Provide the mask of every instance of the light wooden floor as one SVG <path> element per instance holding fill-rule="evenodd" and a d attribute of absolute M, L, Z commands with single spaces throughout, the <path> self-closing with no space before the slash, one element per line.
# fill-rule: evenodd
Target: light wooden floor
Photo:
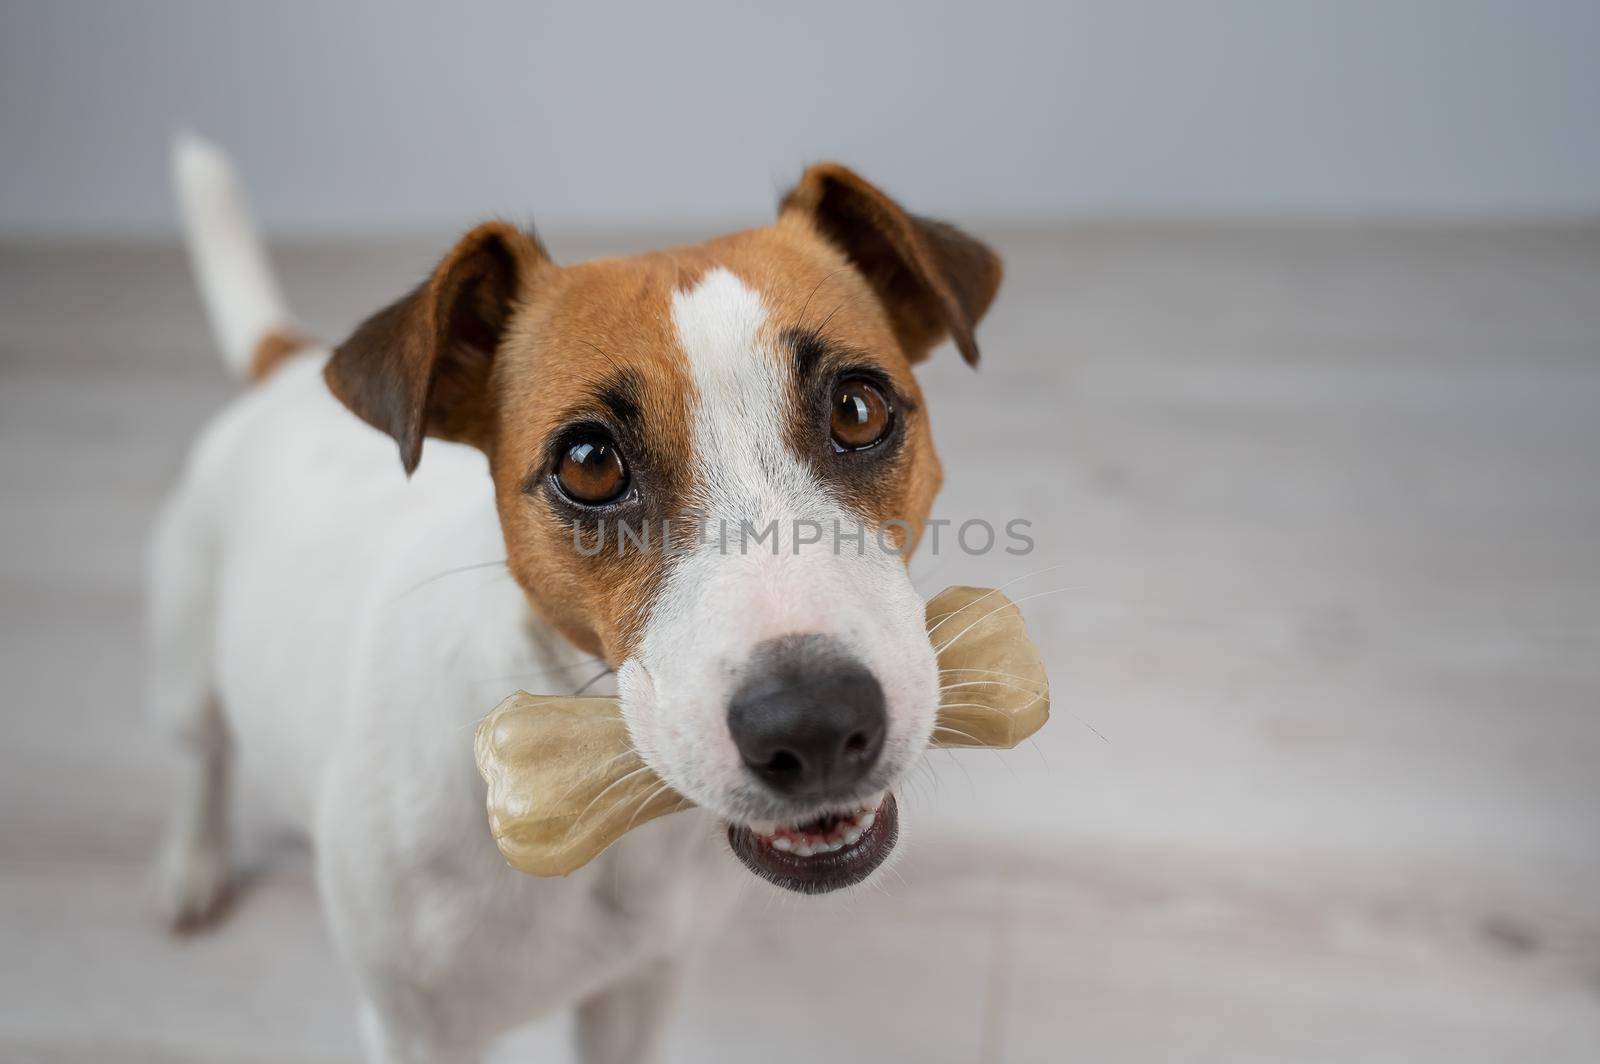
<path fill-rule="evenodd" d="M 1037 744 L 1009 755 L 938 755 L 905 796 L 916 826 L 898 877 L 845 903 L 749 903 L 702 968 L 672 1035 L 675 1061 L 1594 1062 L 1600 1047 L 1600 230 L 1089 226 L 1002 241 L 1011 267 L 1004 298 L 983 330 L 986 364 L 975 377 L 947 353 L 925 373 L 947 475 L 944 516 L 1031 517 L 1039 549 L 1029 558 L 919 558 L 921 587 L 1020 578 L 1018 594 L 1067 589 L 1024 604 L 1052 664 L 1058 713 Z M 302 853 L 247 799 L 248 886 L 229 922 L 203 938 L 167 939 L 141 913 L 141 883 L 157 826 L 166 761 L 140 720 L 139 557 L 154 505 L 198 423 L 229 395 L 180 257 L 172 248 L 0 245 L 0 1060 L 350 1062 L 357 1054 L 349 988 L 332 962 Z M 293 302 L 330 337 L 419 278 L 435 248 L 400 245 L 293 248 L 279 255 Z M 563 1059 L 564 1029 L 554 1022 L 520 1040 L 503 1059 Z M 567 257 L 626 241 L 555 241 Z"/>

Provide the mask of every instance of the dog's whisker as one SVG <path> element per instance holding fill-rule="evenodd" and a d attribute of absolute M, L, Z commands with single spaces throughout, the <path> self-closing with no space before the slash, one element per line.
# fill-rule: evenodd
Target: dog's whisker
<path fill-rule="evenodd" d="M 996 607 L 969 624 L 954 636 L 942 644 L 935 647 L 936 656 L 945 652 L 956 642 L 990 617 L 1006 609 L 1031 600 L 1071 591 L 1079 589 L 1072 586 L 1066 586 L 1030 594 Z"/>
<path fill-rule="evenodd" d="M 938 673 L 943 676 L 947 676 L 959 674 L 975 674 L 989 676 L 995 676 L 1027 682 L 1035 682 L 1033 678 L 1001 670 L 976 667 L 954 667 L 938 669 Z"/>
<path fill-rule="evenodd" d="M 931 763 L 925 755 L 917 761 L 916 770 L 906 777 L 906 784 L 908 788 L 914 785 L 926 785 L 932 788 L 932 801 L 937 804 L 938 796 L 938 776 Z"/>
<path fill-rule="evenodd" d="M 537 670 L 483 678 L 473 682 L 482 684 L 519 682 L 544 676 L 552 673 L 599 663 L 604 660 L 598 656 L 592 656 L 569 662 L 561 663 Z"/>
<path fill-rule="evenodd" d="M 972 742 L 979 745 L 986 745 L 977 737 L 966 731 L 947 725 L 937 725 L 934 730 L 934 734 L 943 733 L 953 735 Z"/>
<path fill-rule="evenodd" d="M 574 697 L 580 696 L 587 690 L 606 676 L 613 674 L 614 670 L 609 665 L 583 684 L 573 693 Z"/>
<path fill-rule="evenodd" d="M 589 812 L 605 795 L 611 792 L 614 788 L 639 775 L 651 771 L 648 765 L 643 765 L 631 770 L 610 783 L 598 794 L 594 796 L 573 821 L 563 839 L 563 844 L 569 841 L 573 831 L 582 823 Z"/>
<path fill-rule="evenodd" d="M 804 321 L 810 303 L 820 289 L 831 278 L 850 269 L 850 266 L 843 266 L 828 272 L 816 285 L 806 299 L 796 320 Z"/>
<path fill-rule="evenodd" d="M 969 741 L 976 747 L 983 748 L 1000 758 L 1001 763 L 1005 765 L 1010 774 L 1015 777 L 1015 770 L 1007 759 L 1002 756 L 1000 750 L 970 734 L 962 730 L 946 725 L 937 725 L 935 731 L 936 735 L 941 730 L 948 734 L 954 735 Z"/>
<path fill-rule="evenodd" d="M 823 320 L 815 329 L 815 332 L 822 333 L 825 329 L 827 325 L 837 313 L 847 305 L 853 305 L 859 303 L 864 296 L 859 295 L 856 295 L 847 297 L 838 304 Z"/>
<path fill-rule="evenodd" d="M 1029 594 L 994 607 L 969 624 L 954 636 L 935 647 L 936 655 L 941 654 L 968 632 L 984 621 L 1009 607 L 1016 606 L 1020 603 L 1047 596 L 1077 590 L 1077 586 L 1063 586 Z M 966 607 L 945 616 L 934 628 L 939 627 L 953 617 L 965 612 Z M 934 629 L 930 629 L 930 635 Z"/>
<path fill-rule="evenodd" d="M 1014 706 L 999 707 L 985 703 L 959 702 L 940 702 L 939 710 L 954 709 L 972 709 L 990 713 L 1004 717 L 1009 717 L 1018 711 L 1027 708 L 1048 697 L 1048 692 L 1041 690 L 1034 690 L 1029 699 Z"/>
<path fill-rule="evenodd" d="M 1009 715 L 1020 709 L 1026 709 L 1049 693 L 1035 680 L 1029 680 L 1025 677 L 1016 677 L 1025 683 L 1004 683 L 1015 691 L 1026 691 L 1035 696 L 1020 706 L 1009 707 L 981 706 L 972 702 L 941 702 L 938 709 L 980 709 L 991 714 Z M 1095 738 L 1102 742 L 1110 742 L 1104 733 L 1082 717 L 1069 711 L 1069 716 L 1093 733 Z M 953 683 L 941 687 L 938 691 L 948 691 L 961 686 L 970 686 L 979 683 L 1001 683 L 996 680 L 974 680 L 970 683 Z M 982 669 L 961 669 L 956 672 L 993 672 L 997 675 L 1012 675 L 1005 672 Z M 1035 744 L 1033 749 L 1038 749 L 1038 743 L 1028 739 Z"/>
<path fill-rule="evenodd" d="M 1043 684 L 1026 684 L 1003 680 L 984 680 L 949 685 L 938 688 L 941 696 L 958 689 L 976 687 L 992 687 L 1015 692 L 1037 696 L 1045 694 L 1047 690 Z"/>
<path fill-rule="evenodd" d="M 920 766 L 925 769 L 927 776 L 931 780 L 936 803 L 939 797 L 941 782 L 940 774 L 936 769 L 929 755 L 933 748 L 930 747 L 919 762 Z M 976 798 L 976 790 L 970 774 L 961 760 L 957 757 L 951 748 L 942 748 L 944 753 L 966 778 L 974 799 Z"/>
<path fill-rule="evenodd" d="M 615 368 L 622 369 L 623 365 L 618 361 L 614 355 L 587 339 L 582 337 L 574 337 L 578 341 L 597 353 Z"/>
<path fill-rule="evenodd" d="M 963 688 L 980 687 L 1002 687 L 1014 690 L 1036 693 L 1041 690 L 1042 685 L 1037 683 L 1015 682 L 1010 680 L 997 678 L 965 681 L 939 686 L 938 691 L 942 693 Z"/>
<path fill-rule="evenodd" d="M 602 769 L 618 761 L 631 757 L 640 757 L 630 744 L 627 749 L 618 752 L 596 767 Z M 569 786 L 559 797 L 554 805 L 558 805 L 587 781 L 581 778 Z"/>
<path fill-rule="evenodd" d="M 1036 681 L 1029 681 L 1025 684 L 1004 684 L 1014 689 L 1031 693 L 1034 697 L 1027 702 L 1015 707 L 997 707 L 971 703 L 941 703 L 940 708 L 972 708 L 1007 716 L 1021 709 L 1027 708 L 1047 694 Z M 1077 714 L 1068 713 L 1071 717 L 1104 742 L 1110 743 L 1110 739 L 1091 723 Z M 964 682 L 939 688 L 941 692 L 970 685 Z M 999 683 L 999 681 L 974 681 L 971 683 Z M 1036 749 L 1038 744 L 1030 739 Z"/>
<path fill-rule="evenodd" d="M 413 585 L 393 598 L 390 602 L 397 602 L 431 584 L 446 577 L 473 571 L 506 566 L 508 560 L 503 558 L 498 560 L 478 563 L 456 567 L 433 575 Z"/>
<path fill-rule="evenodd" d="M 995 588 L 991 589 L 969 603 L 968 608 L 1024 580 L 1033 578 L 1066 566 L 1068 562 L 1059 562 L 1024 574 L 1006 582 Z M 937 630 L 952 617 L 963 611 L 958 610 L 944 616 L 927 630 L 930 641 Z"/>
<path fill-rule="evenodd" d="M 640 814 L 659 796 L 671 789 L 670 785 L 664 782 L 653 790 L 641 801 L 624 829 L 624 833 L 631 830 Z"/>
<path fill-rule="evenodd" d="M 1037 688 L 1024 688 L 1008 685 L 1009 689 L 1028 696 L 1024 699 L 1019 697 L 1016 701 L 1002 706 L 986 703 L 941 701 L 938 708 L 942 711 L 949 709 L 970 709 L 1005 717 L 1009 717 L 1020 711 L 1027 709 L 1048 697 L 1048 692 Z"/>
<path fill-rule="evenodd" d="M 1102 741 L 1109 744 L 1110 739 L 1086 720 L 1073 714 L 1072 717 L 1076 720 Z M 1036 741 L 1030 740 L 1033 744 L 1043 758 L 1042 750 L 1038 746 Z"/>

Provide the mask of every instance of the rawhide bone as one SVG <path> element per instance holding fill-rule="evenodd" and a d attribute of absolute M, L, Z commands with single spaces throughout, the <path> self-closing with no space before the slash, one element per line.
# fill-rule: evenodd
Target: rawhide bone
<path fill-rule="evenodd" d="M 565 875 L 583 866 L 633 827 L 693 805 L 664 782 L 633 750 L 616 698 L 544 696 L 518 692 L 505 699 L 476 727 L 476 763 L 488 785 L 487 806 L 491 831 L 503 855 L 514 868 L 538 876 Z M 1044 669 L 1017 606 L 999 590 L 954 585 L 928 601 L 926 617 L 930 638 L 936 649 L 942 700 L 932 738 L 934 747 L 1012 748 L 1036 732 L 1048 719 L 1049 689 Z"/>

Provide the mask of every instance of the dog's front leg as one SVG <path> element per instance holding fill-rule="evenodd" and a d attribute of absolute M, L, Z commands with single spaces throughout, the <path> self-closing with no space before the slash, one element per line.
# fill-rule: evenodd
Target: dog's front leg
<path fill-rule="evenodd" d="M 577 1020 L 577 1039 L 580 1060 L 585 1064 L 631 1064 L 656 1060 L 676 995 L 681 965 L 677 960 L 664 959 L 653 962 L 583 1001 L 579 1006 Z"/>

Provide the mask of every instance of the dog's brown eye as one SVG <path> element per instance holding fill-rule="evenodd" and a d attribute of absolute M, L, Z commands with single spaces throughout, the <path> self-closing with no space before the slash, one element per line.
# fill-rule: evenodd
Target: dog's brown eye
<path fill-rule="evenodd" d="M 628 472 L 620 451 L 613 441 L 604 436 L 585 436 L 569 444 L 562 456 L 555 474 L 561 490 L 574 501 L 589 505 L 599 505 L 619 497 L 628 486 Z"/>
<path fill-rule="evenodd" d="M 831 433 L 836 446 L 843 450 L 861 450 L 875 445 L 887 435 L 891 424 L 891 410 L 888 400 L 880 389 L 866 379 L 856 378 L 842 381 L 836 385 L 832 396 Z"/>

